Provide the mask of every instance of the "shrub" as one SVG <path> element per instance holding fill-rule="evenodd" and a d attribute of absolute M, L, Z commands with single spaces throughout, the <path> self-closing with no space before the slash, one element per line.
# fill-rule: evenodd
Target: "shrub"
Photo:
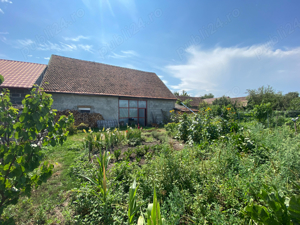
<path fill-rule="evenodd" d="M 113 152 L 116 159 L 118 161 L 119 158 L 121 154 L 121 150 L 119 149 L 115 150 L 113 151 L 115 152 Z"/>
<path fill-rule="evenodd" d="M 68 125 L 67 130 L 69 133 L 69 135 L 72 135 L 77 134 L 77 128 L 74 123 L 72 123 Z"/>
<path fill-rule="evenodd" d="M 22 111 L 18 112 L 16 108 L 12 107 L 9 96 L 9 91 L 5 89 L 0 96 L 0 156 L 1 160 L 0 169 L 0 193 L 1 197 L 0 204 L 0 216 L 7 205 L 16 204 L 20 196 L 30 196 L 32 187 L 36 187 L 47 181 L 52 173 L 53 165 L 46 162 L 40 165 L 43 158 L 42 150 L 42 146 L 50 144 L 54 146 L 58 143 L 63 144 L 67 137 L 68 132 L 66 130 L 67 126 L 74 121 L 73 116 L 61 116 L 58 122 L 54 124 L 55 110 L 51 110 L 53 100 L 50 94 L 46 94 L 42 89 L 35 86 L 31 91 L 30 95 L 26 95 L 22 103 L 24 107 Z"/>
<path fill-rule="evenodd" d="M 133 146 L 140 145 L 142 141 L 141 133 L 142 129 L 135 129 L 130 127 L 130 128 L 126 130 L 126 136 L 128 143 L 128 145 Z"/>

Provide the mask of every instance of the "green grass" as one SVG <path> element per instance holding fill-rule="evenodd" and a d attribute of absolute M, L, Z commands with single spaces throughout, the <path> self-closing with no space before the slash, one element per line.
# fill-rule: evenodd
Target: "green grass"
<path fill-rule="evenodd" d="M 68 207 L 69 203 L 69 192 L 70 190 L 79 186 L 75 179 L 69 175 L 69 167 L 74 162 L 74 158 L 78 156 L 82 150 L 81 149 L 81 140 L 87 135 L 83 133 L 80 133 L 76 135 L 68 137 L 68 139 L 63 146 L 46 147 L 42 150 L 45 155 L 45 160 L 53 164 L 54 166 L 53 173 L 51 177 L 48 181 L 32 191 L 32 194 L 30 198 L 24 197 L 20 199 L 17 205 L 8 207 L 4 212 L 4 216 L 13 216 L 17 224 L 66 224 L 68 219 L 72 213 L 70 207 Z"/>

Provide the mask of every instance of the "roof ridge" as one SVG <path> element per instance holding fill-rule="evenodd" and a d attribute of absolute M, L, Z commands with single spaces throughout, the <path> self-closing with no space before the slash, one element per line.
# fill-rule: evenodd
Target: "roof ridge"
<path fill-rule="evenodd" d="M 69 58 L 70 59 L 82 61 L 91 63 L 95 63 L 109 66 L 114 67 L 125 69 L 139 71 L 139 72 L 150 73 L 157 74 L 154 72 L 149 72 L 141 70 L 129 68 L 120 66 L 112 65 L 100 62 L 91 61 L 80 59 L 73 58 L 69 57 L 63 56 L 53 54 L 51 55 L 65 58 Z"/>
<path fill-rule="evenodd" d="M 0 59 L 0 60 L 7 61 L 15 62 L 26 63 L 34 64 L 43 65 L 47 66 L 47 64 L 35 63 L 31 62 L 27 62 L 15 60 L 4 59 Z"/>

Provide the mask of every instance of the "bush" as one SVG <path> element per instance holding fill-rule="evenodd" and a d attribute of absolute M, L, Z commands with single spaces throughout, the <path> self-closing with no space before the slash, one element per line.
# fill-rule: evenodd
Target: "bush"
<path fill-rule="evenodd" d="M 68 125 L 67 130 L 69 133 L 69 135 L 72 135 L 77 134 L 77 128 L 74 123 L 72 123 Z"/>
<path fill-rule="evenodd" d="M 53 100 L 50 94 L 46 94 L 43 90 L 35 86 L 22 102 L 24 109 L 20 112 L 13 107 L 9 97 L 10 95 L 8 90 L 4 89 L 0 96 L 0 156 L 1 160 L 0 169 L 0 193 L 1 197 L 0 204 L 0 216 L 7 205 L 16 204 L 20 196 L 30 196 L 32 188 L 40 185 L 44 182 L 51 176 L 54 166 L 45 162 L 40 165 L 43 158 L 42 147 L 49 144 L 53 146 L 57 144 L 63 144 L 67 137 L 68 133 L 66 130 L 67 126 L 74 121 L 72 114 L 68 117 L 62 115 L 58 122 L 54 124 L 55 110 L 51 110 Z"/>
<path fill-rule="evenodd" d="M 129 146 L 133 146 L 140 145 L 142 141 L 142 135 L 141 137 L 142 129 L 135 129 L 130 127 L 130 128 L 126 130 L 126 136 L 128 143 Z"/>
<path fill-rule="evenodd" d="M 121 150 L 119 149 L 115 150 L 113 151 L 115 152 L 113 152 L 116 159 L 118 161 L 119 158 L 121 154 Z"/>

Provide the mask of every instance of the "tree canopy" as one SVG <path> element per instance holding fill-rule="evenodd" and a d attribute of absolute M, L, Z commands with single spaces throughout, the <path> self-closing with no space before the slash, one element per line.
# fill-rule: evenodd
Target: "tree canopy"
<path fill-rule="evenodd" d="M 273 110 L 286 110 L 290 107 L 292 100 L 298 97 L 300 93 L 296 92 L 290 92 L 284 95 L 280 92 L 277 92 L 270 86 L 265 87 L 263 86 L 257 89 L 247 89 L 248 97 L 248 102 L 247 107 L 251 109 L 253 109 L 256 105 L 260 105 L 263 103 L 271 103 L 271 106 Z"/>
<path fill-rule="evenodd" d="M 182 90 L 182 93 L 176 92 L 172 93 L 176 96 L 183 96 L 190 97 L 190 95 L 184 90 Z"/>
<path fill-rule="evenodd" d="M 203 99 L 214 98 L 214 95 L 211 93 L 207 94 L 204 95 L 200 97 Z"/>

